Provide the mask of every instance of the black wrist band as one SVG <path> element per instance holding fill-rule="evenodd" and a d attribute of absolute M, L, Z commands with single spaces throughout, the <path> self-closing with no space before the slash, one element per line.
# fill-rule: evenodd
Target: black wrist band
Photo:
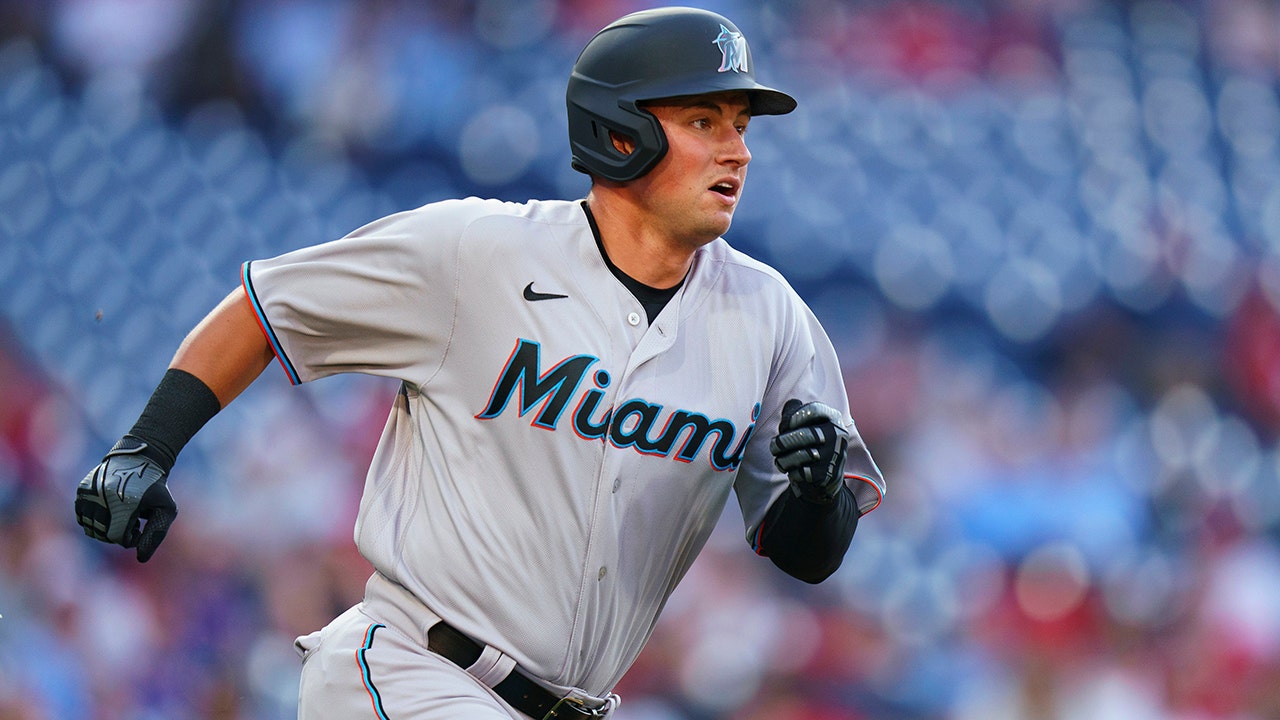
<path fill-rule="evenodd" d="M 170 470 L 178 454 L 191 438 L 222 408 L 215 393 L 200 379 L 185 371 L 169 368 L 159 383 L 134 426 L 127 434 L 147 443 L 149 452 L 143 452 L 159 464 L 166 473 Z"/>

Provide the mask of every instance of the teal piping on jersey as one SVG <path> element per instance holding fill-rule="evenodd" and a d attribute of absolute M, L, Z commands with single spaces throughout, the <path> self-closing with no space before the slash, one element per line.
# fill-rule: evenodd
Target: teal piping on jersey
<path fill-rule="evenodd" d="M 370 697 L 374 711 L 379 720 L 389 720 L 384 708 L 380 694 L 372 681 L 371 672 L 366 657 L 366 652 L 371 648 L 375 632 L 380 628 L 386 627 L 379 623 L 370 624 L 366 631 L 364 643 L 356 653 L 356 659 L 361 672 L 363 684 Z"/>
<path fill-rule="evenodd" d="M 766 554 L 762 546 L 762 537 L 766 523 L 762 521 L 755 534 L 752 543 L 752 549 L 758 556 L 765 557 Z"/>
<path fill-rule="evenodd" d="M 882 501 L 882 495 L 878 486 L 874 482 L 867 478 L 857 475 L 846 474 L 843 478 L 847 481 L 851 479 L 860 481 L 871 485 L 876 491 L 877 495 L 877 499 L 875 504 L 864 512 L 859 512 L 860 517 L 865 515 L 876 509 Z M 766 522 L 762 521 L 752 539 L 751 546 L 753 551 L 758 555 L 763 557 L 767 555 L 762 545 L 762 540 Z"/>
<path fill-rule="evenodd" d="M 250 261 L 242 264 L 242 283 L 252 307 L 261 330 L 268 341 L 277 359 L 293 385 L 301 384 L 300 377 L 286 356 L 273 330 L 270 325 L 253 289 L 250 273 Z"/>
<path fill-rule="evenodd" d="M 866 510 L 859 512 L 859 516 L 864 516 L 878 508 L 883 499 L 883 494 L 879 486 L 875 482 L 868 478 L 858 475 L 846 475 L 845 479 L 854 479 L 869 485 L 876 491 L 876 503 Z"/>

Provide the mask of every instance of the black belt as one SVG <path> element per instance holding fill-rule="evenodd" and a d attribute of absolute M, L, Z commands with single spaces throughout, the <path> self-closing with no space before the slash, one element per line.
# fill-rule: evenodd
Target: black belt
<path fill-rule="evenodd" d="M 492 687 L 495 693 L 517 710 L 533 718 L 544 720 L 605 717 L 604 712 L 593 710 L 548 691 L 518 671 L 513 669 L 505 678 Z M 449 660 L 464 670 L 475 664 L 481 658 L 484 647 L 443 621 L 435 624 L 428 631 L 428 649 Z"/>

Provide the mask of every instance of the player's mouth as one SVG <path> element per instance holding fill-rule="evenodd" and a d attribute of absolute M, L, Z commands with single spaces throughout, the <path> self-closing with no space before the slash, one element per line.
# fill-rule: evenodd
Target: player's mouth
<path fill-rule="evenodd" d="M 729 178 L 720 180 L 709 187 L 709 190 L 722 196 L 727 202 L 731 203 L 736 202 L 737 196 L 740 189 L 740 180 Z"/>

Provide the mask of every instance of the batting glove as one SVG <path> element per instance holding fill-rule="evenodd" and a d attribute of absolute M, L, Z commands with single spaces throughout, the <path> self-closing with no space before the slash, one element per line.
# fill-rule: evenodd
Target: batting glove
<path fill-rule="evenodd" d="M 166 484 L 167 470 L 147 454 L 148 443 L 126 434 L 107 454 L 102 462 L 79 483 L 75 503 L 76 516 L 86 535 L 101 541 L 137 549 L 138 562 L 147 562 L 164 538 L 177 513 L 176 504 Z"/>
<path fill-rule="evenodd" d="M 822 505 L 830 503 L 843 486 L 843 472 L 848 444 L 848 432 L 843 426 L 841 413 L 828 405 L 818 402 L 803 403 L 797 399 L 790 399 L 784 405 L 779 426 L 779 433 L 771 440 L 770 447 L 776 467 L 787 475 L 791 482 L 791 490 L 798 497 L 809 502 Z"/>

